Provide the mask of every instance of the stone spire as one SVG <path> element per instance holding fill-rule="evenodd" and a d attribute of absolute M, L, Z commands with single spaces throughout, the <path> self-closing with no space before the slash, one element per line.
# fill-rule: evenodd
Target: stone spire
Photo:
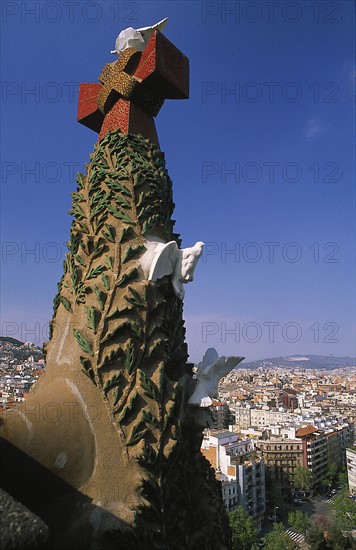
<path fill-rule="evenodd" d="M 103 548 L 192 550 L 198 548 L 214 550 L 228 548 L 229 532 L 220 489 L 213 470 L 200 452 L 202 430 L 207 424 L 208 410 L 199 406 L 203 393 L 216 390 L 217 381 L 201 387 L 198 400 L 188 403 L 197 386 L 188 358 L 182 309 L 182 284 L 191 281 L 203 242 L 180 252 L 178 235 L 174 233 L 172 186 L 158 142 L 153 120 L 166 98 L 184 98 L 188 96 L 188 59 L 155 29 L 143 51 L 130 48 L 122 51 L 117 61 L 104 67 L 97 84 L 81 85 L 78 120 L 99 133 L 99 138 L 84 174 L 78 174 L 78 189 L 72 193 L 72 224 L 63 274 L 55 300 L 50 339 L 46 346 L 46 372 L 33 388 L 24 404 L 6 415 L 2 429 L 5 456 L 11 457 L 5 489 L 18 498 L 50 526 L 52 548 Z M 24 481 L 23 473 L 26 469 L 30 478 Z"/>

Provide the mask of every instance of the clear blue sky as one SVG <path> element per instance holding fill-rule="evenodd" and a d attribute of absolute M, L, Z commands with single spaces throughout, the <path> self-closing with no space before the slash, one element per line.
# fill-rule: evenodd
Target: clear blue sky
<path fill-rule="evenodd" d="M 95 82 L 105 63 L 115 60 L 110 52 L 121 29 L 148 25 L 168 16 L 169 21 L 164 33 L 190 60 L 190 99 L 186 101 L 166 101 L 155 122 L 174 187 L 176 229 L 181 233 L 184 247 L 203 239 L 207 250 L 196 271 L 195 282 L 186 286 L 185 313 L 190 359 L 197 362 L 206 348 L 214 345 L 221 354 L 245 355 L 248 360 L 297 353 L 355 355 L 354 341 L 355 317 L 354 215 L 355 145 L 354 110 L 354 3 L 350 1 L 326 2 L 198 2 L 113 2 L 93 2 L 2 2 L 2 181 L 1 333 L 16 338 L 40 342 L 47 337 L 46 326 L 52 315 L 52 302 L 60 276 L 71 220 L 67 212 L 71 205 L 70 194 L 76 187 L 73 175 L 87 162 L 97 135 L 76 122 L 78 83 Z"/>

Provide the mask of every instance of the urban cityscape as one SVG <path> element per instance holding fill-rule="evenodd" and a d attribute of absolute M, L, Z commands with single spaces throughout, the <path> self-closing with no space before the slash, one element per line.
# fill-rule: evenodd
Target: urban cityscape
<path fill-rule="evenodd" d="M 220 380 L 217 398 L 209 406 L 209 427 L 204 431 L 201 452 L 215 470 L 216 479 L 220 482 L 224 505 L 229 515 L 235 548 L 325 548 L 346 549 L 355 547 L 356 529 L 356 448 L 355 444 L 356 388 L 356 362 L 351 358 L 324 358 L 320 357 L 306 356 L 292 356 L 242 364 Z M 45 356 L 41 348 L 30 342 L 23 343 L 15 339 L 2 337 L 0 341 L 0 407 L 3 412 L 25 401 L 31 388 L 45 371 Z"/>

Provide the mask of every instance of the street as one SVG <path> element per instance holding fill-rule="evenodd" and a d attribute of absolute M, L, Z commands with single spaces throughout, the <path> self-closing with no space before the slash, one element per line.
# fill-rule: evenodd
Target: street
<path fill-rule="evenodd" d="M 300 549 L 307 550 L 308 546 L 304 540 L 304 536 L 294 531 L 288 523 L 288 516 L 289 512 L 298 510 L 308 515 L 312 522 L 320 515 L 330 518 L 332 514 L 332 504 L 336 494 L 334 497 L 328 498 L 325 496 L 318 496 L 314 497 L 309 501 L 304 501 L 301 506 L 297 506 L 291 503 L 283 503 L 283 507 L 277 507 L 277 514 L 280 518 L 279 521 L 283 523 L 285 530 L 293 541 L 295 542 Z M 262 531 L 260 533 L 260 537 L 263 537 L 273 529 L 274 521 L 270 521 L 266 518 Z"/>

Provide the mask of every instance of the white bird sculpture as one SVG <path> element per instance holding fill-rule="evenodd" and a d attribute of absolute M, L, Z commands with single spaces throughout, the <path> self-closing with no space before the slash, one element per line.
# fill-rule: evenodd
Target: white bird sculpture
<path fill-rule="evenodd" d="M 155 281 L 165 276 L 172 275 L 172 284 L 175 294 L 182 300 L 184 296 L 184 292 L 183 285 L 194 280 L 194 271 L 198 261 L 202 254 L 204 243 L 200 241 L 196 243 L 193 247 L 183 249 L 179 249 L 176 241 L 171 241 L 165 244 L 157 243 L 152 264 L 150 270 L 148 280 Z"/>
<path fill-rule="evenodd" d="M 165 18 L 154 25 L 137 29 L 130 27 L 121 31 L 116 40 L 115 45 L 115 50 L 112 50 L 110 53 L 120 55 L 122 51 L 130 47 L 134 47 L 140 51 L 143 51 L 149 40 L 154 30 L 162 31 L 168 22 L 168 18 Z"/>
<path fill-rule="evenodd" d="M 196 375 L 197 381 L 195 391 L 188 400 L 188 404 L 201 407 L 203 408 L 208 407 L 212 404 L 212 399 L 217 397 L 218 393 L 218 384 L 220 379 L 225 376 L 238 364 L 245 358 L 232 356 L 228 357 L 222 356 L 211 364 L 206 365 L 204 360 L 199 365 Z"/>

